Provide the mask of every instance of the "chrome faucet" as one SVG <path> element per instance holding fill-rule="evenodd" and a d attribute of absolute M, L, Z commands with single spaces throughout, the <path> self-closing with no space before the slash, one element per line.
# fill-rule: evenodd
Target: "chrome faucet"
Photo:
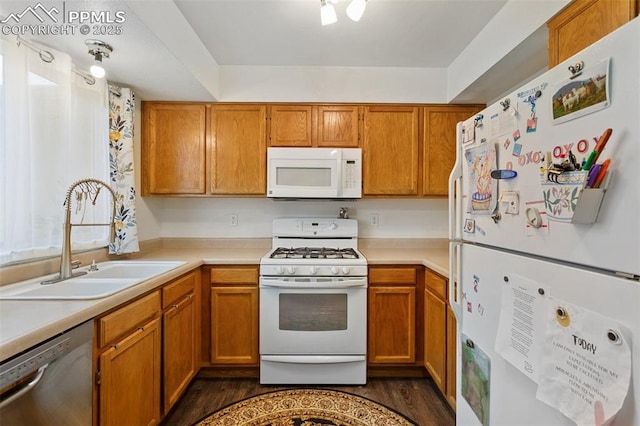
<path fill-rule="evenodd" d="M 115 243 L 115 229 L 114 222 L 116 211 L 116 202 L 117 196 L 111 187 L 103 181 L 91 178 L 87 178 L 74 182 L 67 191 L 64 204 L 65 206 L 65 220 L 64 225 L 60 271 L 57 277 L 50 280 L 43 281 L 42 284 L 50 284 L 58 282 L 82 275 L 88 273 L 83 271 L 73 273 L 74 265 L 71 258 L 71 232 L 72 226 L 108 226 L 112 228 L 110 235 L 110 243 Z M 79 194 L 90 195 L 94 206 L 100 191 L 103 187 L 107 188 L 112 197 L 113 205 L 110 223 L 71 224 L 71 197 L 75 189 L 79 188 Z"/>

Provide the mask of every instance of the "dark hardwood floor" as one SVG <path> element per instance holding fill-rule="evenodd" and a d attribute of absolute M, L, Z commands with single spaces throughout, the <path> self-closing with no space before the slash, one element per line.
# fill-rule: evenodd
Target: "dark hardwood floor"
<path fill-rule="evenodd" d="M 455 414 L 440 394 L 432 380 L 427 378 L 392 379 L 388 378 L 369 378 L 367 384 L 362 386 L 312 386 L 352 393 L 378 402 L 408 417 L 421 426 L 455 426 Z M 218 409 L 248 397 L 277 390 L 294 388 L 298 386 L 274 386 L 260 385 L 257 379 L 219 379 L 197 378 L 192 383 L 184 395 L 161 424 L 167 426 L 192 425 L 199 420 Z"/>

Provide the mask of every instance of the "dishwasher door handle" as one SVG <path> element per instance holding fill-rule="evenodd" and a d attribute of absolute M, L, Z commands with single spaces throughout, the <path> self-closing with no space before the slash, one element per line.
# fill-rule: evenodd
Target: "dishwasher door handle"
<path fill-rule="evenodd" d="M 14 401 L 21 397 L 35 387 L 39 383 L 43 376 L 45 371 L 50 364 L 45 364 L 38 369 L 36 375 L 32 380 L 21 385 L 13 392 L 11 396 L 1 401 L 0 402 L 0 410 Z"/>

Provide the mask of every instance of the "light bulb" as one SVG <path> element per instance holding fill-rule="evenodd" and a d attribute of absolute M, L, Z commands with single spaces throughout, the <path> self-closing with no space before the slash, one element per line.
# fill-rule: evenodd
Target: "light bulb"
<path fill-rule="evenodd" d="M 348 17 L 354 21 L 359 21 L 363 15 L 366 7 L 367 0 L 352 0 L 348 6 L 346 10 Z"/>
<path fill-rule="evenodd" d="M 335 9 L 332 4 L 327 4 L 327 0 L 321 0 L 321 22 L 323 26 L 331 24 L 337 22 L 337 17 Z"/>
<path fill-rule="evenodd" d="M 101 66 L 100 62 L 96 61 L 90 68 L 90 72 L 94 77 L 99 78 L 103 78 L 105 75 L 105 71 L 103 67 Z"/>

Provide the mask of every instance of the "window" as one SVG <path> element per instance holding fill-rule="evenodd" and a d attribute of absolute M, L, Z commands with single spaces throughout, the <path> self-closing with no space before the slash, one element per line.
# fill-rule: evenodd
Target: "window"
<path fill-rule="evenodd" d="M 75 180 L 90 177 L 109 182 L 108 105 L 105 81 L 99 81 L 94 85 L 89 85 L 72 71 L 70 56 L 52 50 L 55 60 L 50 63 L 44 62 L 37 53 L 25 46 L 19 46 L 6 40 L 0 40 L 0 197 L 0 265 L 48 256 L 60 256 L 64 215 L 64 201 L 67 189 Z M 111 199 L 105 194 L 100 196 L 95 206 L 89 200 L 79 199 L 78 194 L 72 194 L 71 210 L 73 223 L 104 223 L 108 221 Z M 74 227 L 72 238 L 74 250 L 105 246 L 108 242 L 108 227 Z"/>

